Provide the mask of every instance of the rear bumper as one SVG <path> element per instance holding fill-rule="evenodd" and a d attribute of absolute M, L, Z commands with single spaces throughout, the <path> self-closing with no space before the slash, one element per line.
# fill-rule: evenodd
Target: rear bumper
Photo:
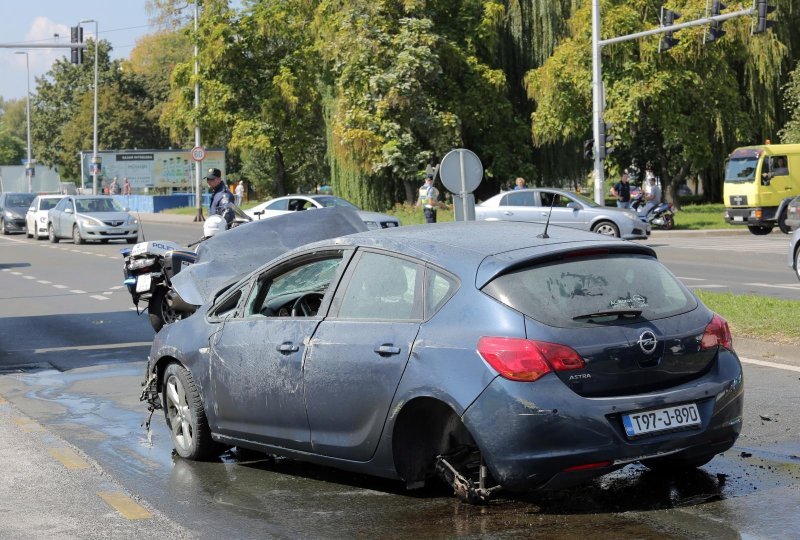
<path fill-rule="evenodd" d="M 509 490 L 555 489 L 581 483 L 619 468 L 628 463 L 684 451 L 721 452 L 733 445 L 742 428 L 743 386 L 741 365 L 735 354 L 723 350 L 714 369 L 693 382 L 658 393 L 608 398 L 584 398 L 571 391 L 554 375 L 550 374 L 533 383 L 514 382 L 497 377 L 463 415 L 464 423 L 478 444 L 493 476 L 502 485 Z M 625 433 L 621 418 L 623 413 L 695 402 L 703 422 L 698 428 L 629 439 Z M 606 462 L 602 467 L 573 471 L 565 469 Z"/>

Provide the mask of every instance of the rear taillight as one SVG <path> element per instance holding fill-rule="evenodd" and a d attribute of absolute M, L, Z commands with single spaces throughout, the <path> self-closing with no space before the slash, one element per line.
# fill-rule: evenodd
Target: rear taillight
<path fill-rule="evenodd" d="M 585 367 L 585 363 L 578 353 L 570 347 L 553 343 L 516 338 L 494 337 L 481 337 L 478 344 L 478 353 L 502 376 L 510 380 L 531 382 L 540 378 L 548 372 L 581 369 Z"/>
<path fill-rule="evenodd" d="M 727 321 L 715 313 L 712 319 L 706 327 L 703 334 L 700 347 L 703 351 L 709 349 L 720 346 L 732 351 L 732 338 Z"/>

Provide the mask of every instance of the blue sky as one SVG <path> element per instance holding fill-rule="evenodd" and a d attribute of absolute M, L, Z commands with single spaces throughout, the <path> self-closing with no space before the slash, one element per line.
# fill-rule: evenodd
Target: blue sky
<path fill-rule="evenodd" d="M 144 0 L 0 0 L 0 44 L 29 42 L 38 43 L 55 42 L 70 43 L 70 28 L 85 18 L 98 20 L 100 38 L 109 41 L 113 47 L 112 58 L 127 58 L 140 37 L 156 30 L 149 25 Z M 0 48 L 0 96 L 6 99 L 24 98 L 26 94 L 26 75 L 25 56 L 15 54 L 16 49 Z M 69 55 L 69 49 L 29 49 L 31 91 L 35 93 L 35 78 L 47 72 L 56 58 Z M 84 37 L 94 37 L 94 23 L 88 23 L 84 25 Z M 52 37 L 57 33 L 59 38 Z"/>

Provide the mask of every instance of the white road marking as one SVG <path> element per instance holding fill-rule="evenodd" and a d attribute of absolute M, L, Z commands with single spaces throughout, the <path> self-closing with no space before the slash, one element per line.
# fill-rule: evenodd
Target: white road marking
<path fill-rule="evenodd" d="M 800 285 L 788 284 L 783 285 L 781 284 L 775 284 L 753 283 L 746 283 L 743 285 L 754 286 L 772 288 L 788 289 L 795 290 L 800 290 Z"/>
<path fill-rule="evenodd" d="M 698 281 L 706 281 L 706 278 L 702 278 L 684 277 L 679 277 L 677 278 L 681 280 Z"/>
<path fill-rule="evenodd" d="M 9 269 L 5 268 L 7 269 L 2 269 L 3 272 L 8 272 L 11 270 Z"/>
<path fill-rule="evenodd" d="M 712 284 L 708 284 L 706 285 L 690 285 L 691 288 L 724 288 L 727 286 L 723 285 Z"/>
<path fill-rule="evenodd" d="M 48 285 L 52 283 L 52 282 L 44 280 L 38 280 L 37 283 Z"/>
<path fill-rule="evenodd" d="M 106 291 L 101 294 L 105 295 L 109 295 L 113 294 L 113 291 Z"/>
<path fill-rule="evenodd" d="M 795 366 L 784 364 L 753 359 L 740 357 L 740 361 L 744 363 L 756 365 L 764 367 L 770 367 L 790 371 L 796 372 L 800 372 L 800 366 Z"/>
<path fill-rule="evenodd" d="M 86 291 L 75 289 L 73 290 L 68 291 L 75 294 L 86 294 Z"/>
<path fill-rule="evenodd" d="M 99 295 L 92 295 L 89 297 L 99 300 L 109 300 L 109 298 L 105 296 Z"/>
<path fill-rule="evenodd" d="M 122 285 L 118 285 L 116 286 L 110 287 L 110 290 L 116 290 L 121 289 L 126 286 Z"/>
<path fill-rule="evenodd" d="M 22 275 L 22 273 L 14 271 L 11 272 L 12 275 L 16 275 L 18 276 Z"/>
<path fill-rule="evenodd" d="M 67 289 L 68 287 L 68 286 L 56 284 L 52 286 L 59 289 Z"/>
<path fill-rule="evenodd" d="M 35 280 L 36 278 L 32 276 L 25 275 L 21 276 L 25 279 L 31 280 Z"/>

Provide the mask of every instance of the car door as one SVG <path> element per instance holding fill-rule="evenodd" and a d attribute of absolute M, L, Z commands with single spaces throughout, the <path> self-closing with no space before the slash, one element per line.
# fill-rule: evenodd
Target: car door
<path fill-rule="evenodd" d="M 422 319 L 422 284 L 423 268 L 416 261 L 376 251 L 359 251 L 333 300 L 330 316 L 320 323 L 308 347 L 304 371 L 305 401 L 314 452 L 333 457 L 359 461 L 369 460 L 376 450 L 391 403 L 407 362 Z"/>
<path fill-rule="evenodd" d="M 532 190 L 519 190 L 507 193 L 501 200 L 497 209 L 497 213 L 496 217 L 503 220 L 537 222 L 544 222 L 546 216 L 542 214 L 539 203 L 538 194 Z"/>
<path fill-rule="evenodd" d="M 586 213 L 583 209 L 583 205 L 569 197 L 567 194 L 555 191 L 545 190 L 539 190 L 539 196 L 541 203 L 541 212 L 545 217 L 545 221 L 549 217 L 549 224 L 581 229 L 587 229 L 588 225 L 587 220 Z M 571 207 L 569 203 L 573 203 Z"/>
<path fill-rule="evenodd" d="M 27 211 L 25 217 L 26 227 L 28 234 L 38 235 L 36 220 L 37 212 L 39 209 L 41 198 L 38 196 L 34 198 L 34 199 Z"/>
<path fill-rule="evenodd" d="M 225 435 L 298 450 L 310 450 L 310 437 L 304 402 L 302 370 L 306 346 L 320 320 L 332 293 L 327 292 L 329 285 L 338 279 L 340 267 L 350 252 L 338 249 L 295 257 L 254 277 L 252 285 L 234 315 L 226 315 L 219 324 L 219 330 L 212 336 L 210 347 L 213 351 L 209 367 L 210 393 L 212 397 L 216 430 Z M 310 292 L 321 304 L 314 312 L 292 314 L 291 305 Z"/>
<path fill-rule="evenodd" d="M 73 198 L 68 196 L 57 205 L 51 216 L 52 220 L 51 222 L 55 231 L 57 237 L 62 237 L 71 235 L 71 230 L 66 236 L 63 232 L 63 224 L 65 221 L 66 212 L 67 208 L 72 208 L 74 212 Z"/>

